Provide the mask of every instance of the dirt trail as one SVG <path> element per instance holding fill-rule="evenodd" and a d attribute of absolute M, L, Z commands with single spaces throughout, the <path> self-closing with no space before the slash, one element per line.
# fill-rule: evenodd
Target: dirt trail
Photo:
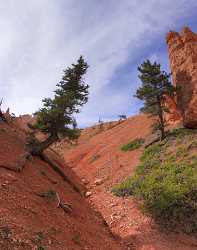
<path fill-rule="evenodd" d="M 114 184 L 119 182 L 133 173 L 139 162 L 139 158 L 142 152 L 142 149 L 129 152 L 122 152 L 119 147 L 138 137 L 146 138 L 150 133 L 151 120 L 143 115 L 137 115 L 126 120 L 120 123 L 108 124 L 101 128 L 90 128 L 85 130 L 80 138 L 78 146 L 69 146 L 65 144 L 61 145 L 61 149 L 59 149 L 64 156 L 66 162 L 70 166 L 86 185 L 90 193 L 88 199 L 95 209 L 101 212 L 114 234 L 119 236 L 129 243 L 133 244 L 133 249 L 142 250 L 192 250 L 197 249 L 197 239 L 182 234 L 162 232 L 149 217 L 142 214 L 138 204 L 131 198 L 120 198 L 116 197 L 111 194 L 111 189 Z"/>

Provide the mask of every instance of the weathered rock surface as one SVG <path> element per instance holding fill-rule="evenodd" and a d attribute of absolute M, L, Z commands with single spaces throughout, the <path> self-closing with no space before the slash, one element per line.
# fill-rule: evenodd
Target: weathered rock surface
<path fill-rule="evenodd" d="M 168 46 L 170 62 L 173 80 L 174 85 L 181 87 L 177 96 L 177 107 L 180 112 L 183 119 L 184 126 L 192 128 L 197 128 L 197 35 L 193 32 L 187 27 L 185 27 L 180 34 L 176 32 L 169 32 L 166 39 Z"/>

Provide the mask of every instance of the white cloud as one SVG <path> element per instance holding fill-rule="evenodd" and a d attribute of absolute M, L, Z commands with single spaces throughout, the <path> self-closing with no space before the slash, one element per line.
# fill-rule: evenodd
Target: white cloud
<path fill-rule="evenodd" d="M 56 83 L 60 80 L 62 74 L 62 70 L 76 59 L 80 54 L 84 55 L 91 66 L 86 80 L 91 84 L 91 98 L 89 103 L 80 117 L 81 121 L 92 120 L 90 117 L 98 117 L 99 113 L 103 112 L 103 116 L 109 115 L 110 112 L 119 111 L 118 108 L 129 100 L 128 95 L 125 90 L 120 95 L 114 93 L 114 97 L 109 98 L 109 94 L 104 96 L 101 91 L 109 85 L 113 88 L 112 77 L 114 79 L 120 66 L 127 65 L 128 59 L 132 67 L 137 67 L 131 63 L 136 60 L 141 52 L 151 45 L 156 38 L 162 34 L 164 39 L 166 32 L 170 29 L 177 28 L 180 21 L 192 14 L 197 6 L 196 0 L 191 0 L 189 5 L 187 1 L 181 0 L 169 1 L 171 0 L 144 0 L 143 3 L 135 0 L 128 0 L 118 1 L 114 0 L 104 1 L 88 0 L 84 1 L 70 0 L 61 1 L 45 0 L 8 0 L 6 1 L 0 0 L 0 29 L 1 33 L 0 48 L 0 94 L 4 96 L 5 104 L 10 107 L 12 111 L 18 114 L 21 113 L 34 112 L 41 104 L 41 98 L 51 95 Z"/>

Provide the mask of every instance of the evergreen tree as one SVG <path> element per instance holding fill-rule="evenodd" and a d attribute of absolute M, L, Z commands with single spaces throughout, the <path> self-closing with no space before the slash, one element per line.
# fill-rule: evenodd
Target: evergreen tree
<path fill-rule="evenodd" d="M 78 59 L 77 64 L 73 64 L 65 70 L 61 81 L 56 85 L 57 89 L 53 92 L 55 92 L 54 98 L 47 98 L 43 99 L 43 107 L 36 113 L 36 124 L 31 127 L 44 133 L 48 135 L 47 139 L 42 142 L 38 142 L 35 138 L 29 142 L 30 152 L 35 155 L 40 155 L 43 151 L 60 138 L 65 137 L 69 140 L 77 139 L 79 135 L 79 129 L 77 129 L 77 124 L 75 119 L 73 115 L 80 112 L 80 108 L 88 101 L 88 89 L 89 87 L 84 81 L 83 75 L 84 76 L 88 68 L 88 67 L 82 56 Z"/>
<path fill-rule="evenodd" d="M 165 96 L 167 95 L 172 96 L 176 92 L 176 88 L 172 84 L 170 80 L 171 74 L 167 74 L 166 72 L 161 70 L 161 65 L 156 62 L 152 63 L 148 60 L 145 60 L 138 68 L 139 74 L 138 76 L 141 81 L 142 85 L 138 90 L 137 88 L 136 97 L 143 101 L 144 101 L 144 105 L 141 110 L 142 112 L 147 113 L 156 118 L 156 122 L 154 124 L 154 130 L 159 130 L 161 134 L 161 139 L 165 139 L 165 131 L 166 121 L 164 115 L 165 112 L 169 112 L 165 104 Z"/>

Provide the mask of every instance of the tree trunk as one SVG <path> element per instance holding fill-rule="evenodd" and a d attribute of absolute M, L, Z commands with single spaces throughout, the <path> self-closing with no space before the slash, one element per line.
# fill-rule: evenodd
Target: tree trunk
<path fill-rule="evenodd" d="M 40 142 L 36 140 L 35 140 L 29 144 L 28 143 L 29 151 L 32 155 L 42 156 L 41 155 L 45 149 L 46 149 L 52 144 L 56 141 L 58 140 L 58 138 L 56 134 L 53 134 L 49 136 L 45 141 L 41 142 Z"/>

